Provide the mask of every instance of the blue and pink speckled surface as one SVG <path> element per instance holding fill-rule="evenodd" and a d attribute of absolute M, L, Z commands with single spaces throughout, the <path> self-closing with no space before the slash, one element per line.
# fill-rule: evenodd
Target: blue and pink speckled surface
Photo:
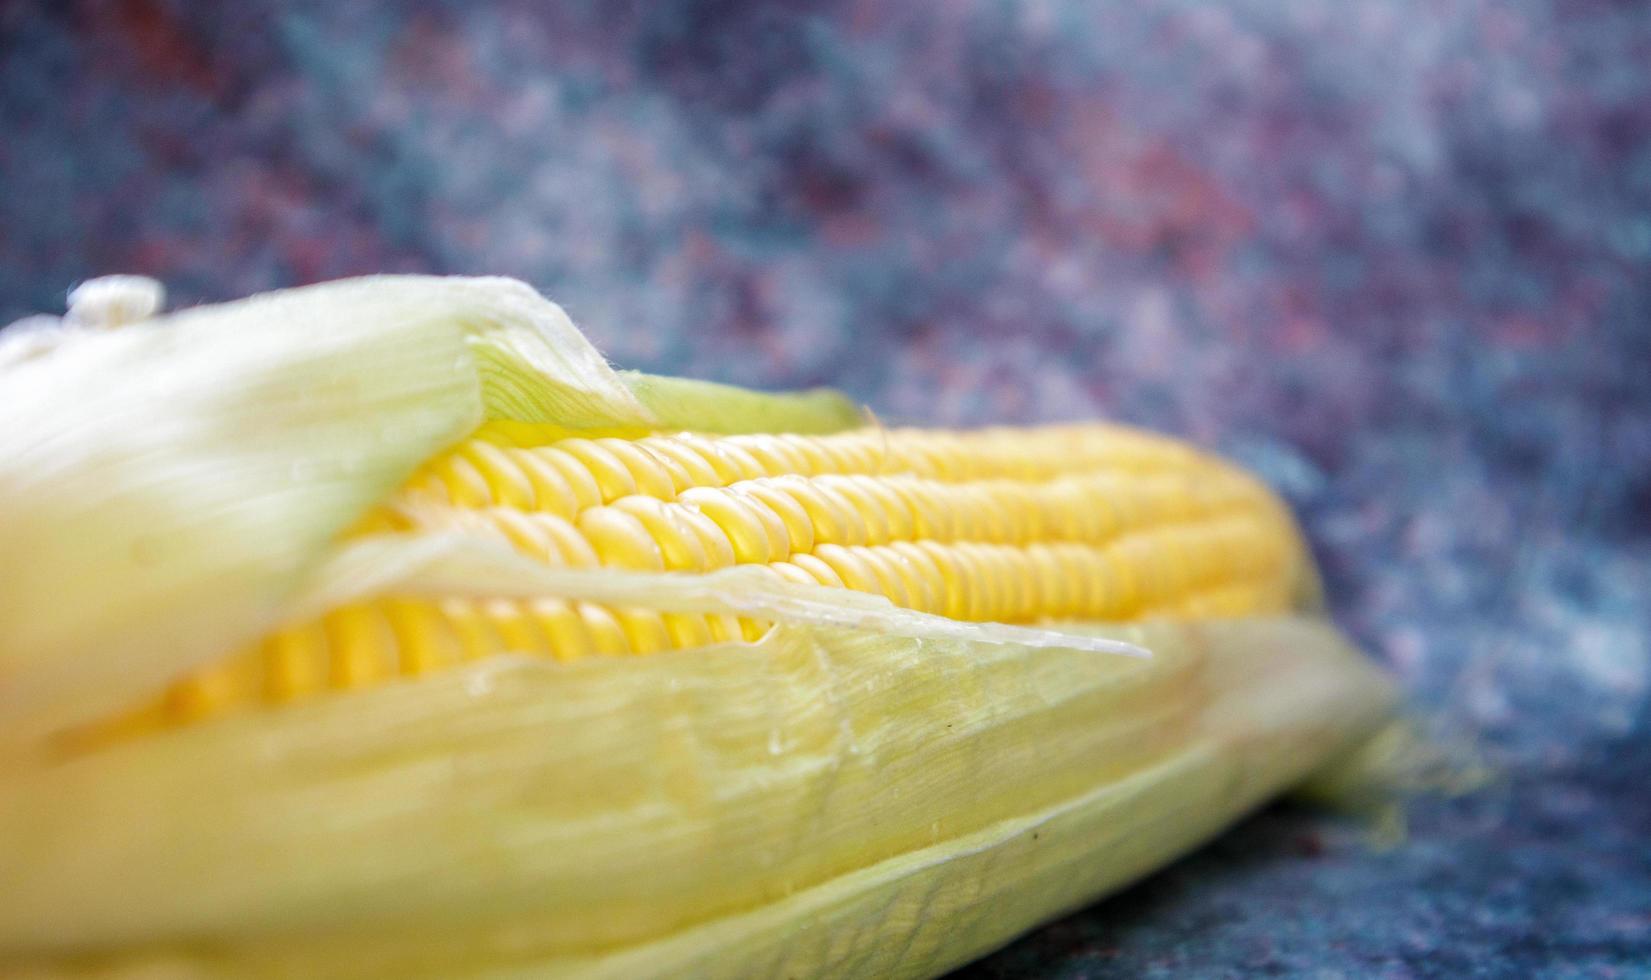
<path fill-rule="evenodd" d="M 384 269 L 516 275 L 558 298 L 618 362 L 762 386 L 833 383 L 897 420 L 953 424 L 1109 415 L 1185 434 L 1260 468 L 1296 503 L 1325 566 L 1338 617 L 1403 678 L 1441 729 L 1476 741 L 1507 779 L 1478 797 L 1419 804 L 1406 846 L 1372 854 L 1354 828 L 1290 809 L 1264 812 L 1193 859 L 965 971 L 966 976 L 1651 976 L 1651 597 L 1651 8 L 1636 3 L 1270 0 L 1141 3 L 1013 2 L 253 3 L 134 2 L 0 3 L 0 320 L 60 308 L 66 287 L 99 272 L 148 272 L 186 303 Z"/>

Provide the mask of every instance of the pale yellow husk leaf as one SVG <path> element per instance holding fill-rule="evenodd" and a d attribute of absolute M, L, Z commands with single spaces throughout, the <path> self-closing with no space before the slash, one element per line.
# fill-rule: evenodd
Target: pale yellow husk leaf
<path fill-rule="evenodd" d="M 8 780 L 0 797 L 0 834 L 9 852 L 0 870 L 0 945 L 15 965 L 49 962 L 56 968 L 153 962 L 252 976 L 608 975 L 612 976 L 931 975 L 999 944 L 1035 922 L 1146 872 L 1303 776 L 1373 727 L 1391 706 L 1385 681 L 1322 622 L 1287 618 L 1210 624 L 1158 624 L 1107 631 L 1154 650 L 1150 661 L 1020 645 L 884 637 L 862 630 L 783 626 L 757 645 L 561 665 L 517 659 L 145 738 Z"/>

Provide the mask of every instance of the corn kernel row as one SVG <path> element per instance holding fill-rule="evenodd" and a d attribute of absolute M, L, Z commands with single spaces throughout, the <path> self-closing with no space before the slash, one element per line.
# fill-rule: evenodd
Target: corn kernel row
<path fill-rule="evenodd" d="M 568 437 L 519 425 L 491 426 L 427 465 L 350 533 L 454 531 L 496 540 L 551 566 L 701 573 L 741 564 L 766 568 L 785 581 L 876 593 L 903 607 L 966 621 L 1128 620 L 1151 616 L 1243 615 L 1285 609 L 1302 559 L 1279 508 L 1255 481 L 1172 441 L 1099 425 L 967 433 L 868 429 L 828 436 L 659 434 L 635 439 Z M 389 598 L 357 603 L 278 631 L 253 647 L 177 681 L 161 700 L 123 722 L 129 726 L 176 724 L 259 702 L 281 703 L 326 690 L 357 688 L 510 652 L 566 661 L 599 655 L 631 655 L 758 638 L 768 625 L 736 617 L 615 608 L 563 599 Z"/>

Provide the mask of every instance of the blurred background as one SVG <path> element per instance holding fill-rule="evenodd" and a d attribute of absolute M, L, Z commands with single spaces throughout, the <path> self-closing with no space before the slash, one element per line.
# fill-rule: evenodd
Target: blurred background
<path fill-rule="evenodd" d="M 1198 0 L 1108 4 L 1069 0 L 396 3 L 0 2 L 0 321 L 62 309 L 67 288 L 98 273 L 149 273 L 182 305 L 352 274 L 386 271 L 510 274 L 551 295 L 621 365 L 766 387 L 834 384 L 894 421 L 951 424 L 1109 416 L 1182 434 L 1257 467 L 1295 503 L 1324 566 L 1338 618 L 1405 681 L 1432 727 L 1478 748 L 1500 779 L 1472 797 L 1419 802 L 1404 844 L 1379 852 L 1359 825 L 1281 805 L 1256 816 L 1196 856 L 963 972 L 967 976 L 1651 976 L 1651 84 L 1651 5 L 1603 0 Z"/>

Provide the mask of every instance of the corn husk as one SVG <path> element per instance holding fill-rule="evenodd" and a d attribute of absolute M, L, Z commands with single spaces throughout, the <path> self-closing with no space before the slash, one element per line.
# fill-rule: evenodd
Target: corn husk
<path fill-rule="evenodd" d="M 885 600 L 731 571 L 701 576 L 551 569 L 463 539 L 338 538 L 420 464 L 488 419 L 582 431 L 831 431 L 857 423 L 854 407 L 831 393 L 772 396 L 612 371 L 555 305 L 511 281 L 387 277 L 297 290 L 96 333 L 68 335 L 0 371 L 0 853 L 0 973 L 285 976 L 932 976 L 971 959 L 1043 920 L 1143 875 L 1364 742 L 1392 714 L 1392 686 L 1317 613 L 1226 621 L 1013 626 L 961 623 L 894 608 Z M 777 623 L 762 642 L 563 664 L 506 655 L 444 673 L 70 750 L 62 738 L 282 623 L 353 598 L 404 594 L 549 595 L 679 611 L 731 612 Z"/>

